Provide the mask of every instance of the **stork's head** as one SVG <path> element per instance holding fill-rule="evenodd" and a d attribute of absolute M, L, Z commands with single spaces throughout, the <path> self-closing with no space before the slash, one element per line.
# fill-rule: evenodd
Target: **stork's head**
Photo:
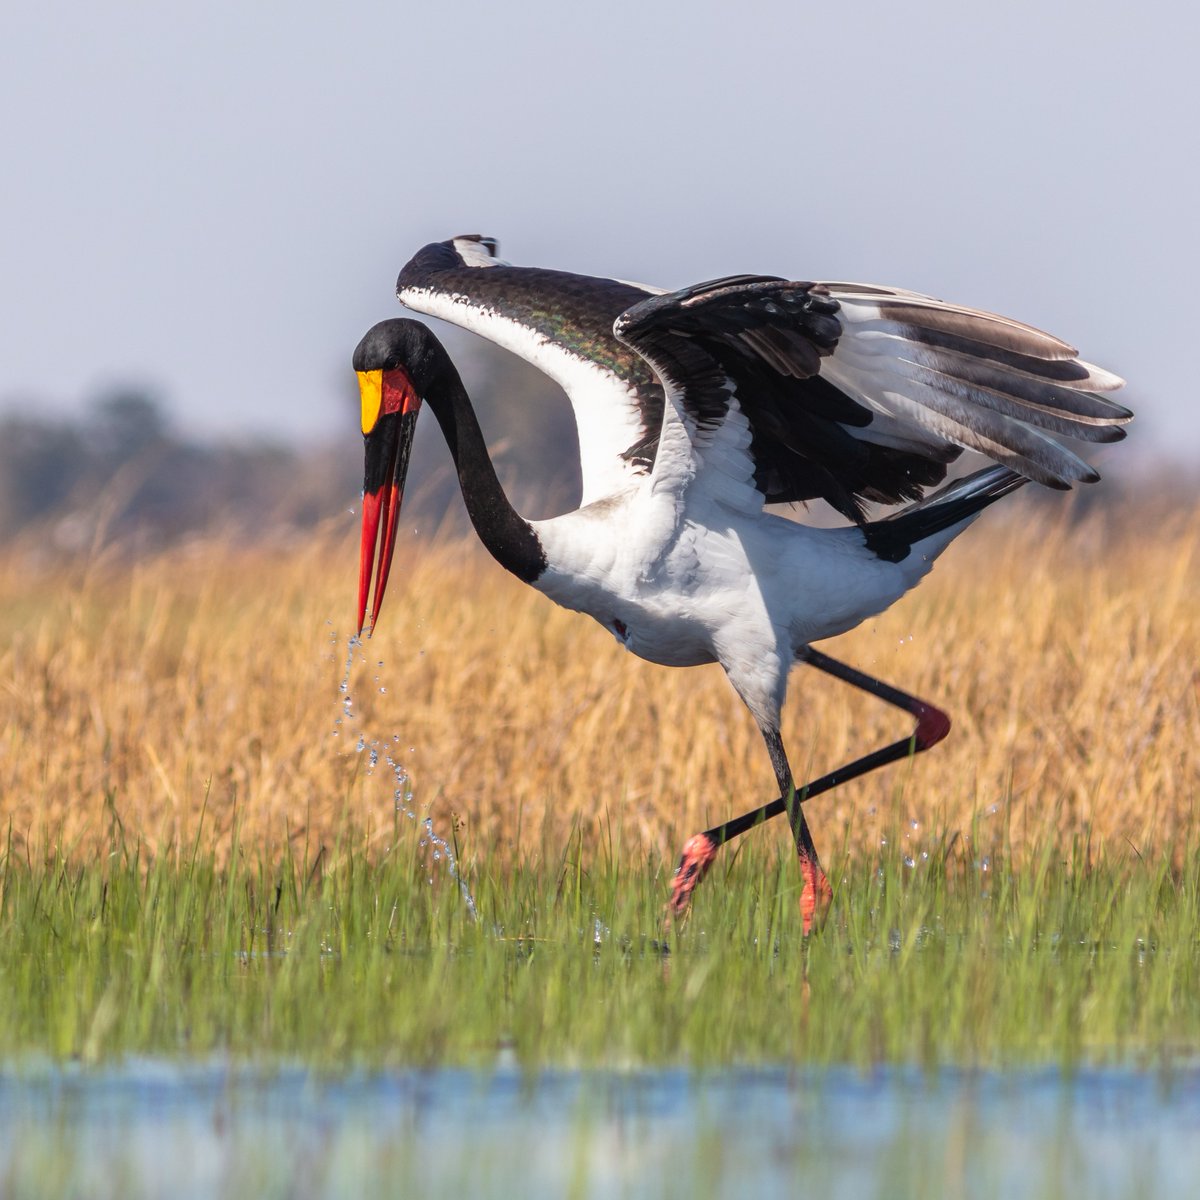
<path fill-rule="evenodd" d="M 364 626 L 373 569 L 378 558 L 370 625 L 373 632 L 385 591 L 392 558 L 416 420 L 432 366 L 431 335 L 421 323 L 404 319 L 389 319 L 370 328 L 354 351 L 353 364 L 359 384 L 365 452 L 358 614 L 359 634 Z"/>

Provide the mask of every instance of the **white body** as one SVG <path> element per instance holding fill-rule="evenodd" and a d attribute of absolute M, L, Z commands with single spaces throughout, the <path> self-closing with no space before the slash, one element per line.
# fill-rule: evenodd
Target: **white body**
<path fill-rule="evenodd" d="M 748 486 L 744 506 L 712 496 L 711 472 L 683 486 L 664 486 L 664 476 L 671 474 L 670 457 L 661 452 L 652 476 L 562 517 L 533 523 L 550 565 L 533 586 L 564 607 L 589 614 L 607 628 L 626 649 L 644 659 L 670 667 L 719 662 L 760 725 L 775 725 L 785 698 L 789 668 L 803 645 L 848 631 L 866 619 L 885 610 L 929 572 L 933 560 L 969 521 L 927 540 L 900 563 L 882 561 L 868 549 L 858 528 L 818 529 L 761 510 L 761 497 Z M 736 480 L 725 477 L 719 490 L 735 491 Z"/>

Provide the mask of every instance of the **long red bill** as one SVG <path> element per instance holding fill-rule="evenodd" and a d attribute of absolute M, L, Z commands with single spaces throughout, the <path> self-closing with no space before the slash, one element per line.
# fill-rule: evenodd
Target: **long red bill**
<path fill-rule="evenodd" d="M 399 490 L 394 483 L 383 487 L 373 494 L 364 493 L 363 504 L 358 603 L 358 632 L 360 636 L 366 623 L 366 613 L 375 559 L 376 548 L 380 541 L 380 528 L 382 524 L 384 532 L 378 577 L 375 590 L 375 599 L 370 618 L 370 633 L 374 629 L 390 569 L 392 551 L 394 544 L 394 529 L 389 529 L 391 511 L 399 509 Z"/>
<path fill-rule="evenodd" d="M 371 599 L 369 633 L 373 633 L 386 589 L 393 559 L 405 480 L 419 403 L 409 391 L 409 407 L 383 413 L 365 441 L 365 477 L 364 481 L 358 600 L 358 626 L 360 636 L 367 623 L 367 606 Z M 374 579 L 373 601 L 371 597 L 372 575 Z"/>

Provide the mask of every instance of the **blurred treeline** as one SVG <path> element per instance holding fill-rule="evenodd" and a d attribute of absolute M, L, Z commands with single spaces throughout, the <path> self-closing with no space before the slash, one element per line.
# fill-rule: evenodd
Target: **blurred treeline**
<path fill-rule="evenodd" d="M 357 397 L 351 376 L 344 393 L 330 397 L 340 431 L 323 444 L 298 445 L 285 439 L 201 439 L 182 432 L 164 399 L 149 387 L 127 386 L 97 396 L 71 417 L 49 412 L 44 404 L 0 400 L 0 544 L 34 531 L 42 547 L 70 554 L 102 544 L 144 553 L 196 535 L 220 534 L 224 539 L 247 541 L 308 529 L 357 507 L 361 489 L 362 453 Z M 538 517 L 569 508 L 578 491 L 577 442 L 567 401 L 543 375 L 495 348 L 465 340 L 453 349 L 493 451 L 501 479 L 522 511 Z M 450 460 L 433 419 L 419 425 L 405 505 L 406 516 L 427 526 L 465 521 Z"/>
<path fill-rule="evenodd" d="M 130 387 L 97 398 L 80 416 L 66 417 L 10 409 L 0 417 L 0 539 L 7 540 L 34 527 L 50 533 L 50 543 L 62 551 L 84 550 L 98 540 L 132 542 L 135 548 L 149 549 L 219 525 L 234 531 L 286 524 L 307 525 L 319 520 L 347 484 L 346 463 L 329 454 L 305 454 L 281 444 L 196 441 L 177 432 L 154 395 Z"/>
<path fill-rule="evenodd" d="M 150 387 L 118 388 L 91 400 L 77 416 L 50 415 L 45 404 L 0 398 L 0 545 L 29 532 L 42 550 L 71 554 L 104 545 L 135 553 L 149 552 L 198 535 L 245 542 L 302 532 L 327 521 L 345 521 L 361 495 L 362 450 L 356 390 L 348 371 L 345 390 L 330 397 L 335 433 L 322 444 L 300 445 L 286 439 L 201 439 L 185 434 L 169 413 L 169 404 Z M 441 332 L 475 404 L 501 479 L 518 510 L 530 517 L 545 517 L 571 508 L 579 496 L 578 441 L 566 397 L 541 373 L 494 346 L 454 330 Z M 1103 487 L 1079 489 L 1067 499 L 1040 488 L 1025 489 L 1022 504 L 1054 505 L 1067 520 L 1097 509 L 1109 523 L 1152 526 L 1173 514 L 1196 510 L 1198 477 L 1194 466 L 1157 469 L 1136 451 L 1137 424 L 1132 444 L 1102 450 Z M 467 527 L 449 456 L 434 420 L 419 423 L 405 502 L 405 522 L 410 528 Z"/>

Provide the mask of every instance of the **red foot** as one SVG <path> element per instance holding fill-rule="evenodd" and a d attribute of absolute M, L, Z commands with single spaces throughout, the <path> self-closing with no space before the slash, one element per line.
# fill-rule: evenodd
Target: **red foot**
<path fill-rule="evenodd" d="M 803 881 L 803 888 L 800 898 L 800 906 L 804 936 L 808 936 L 814 927 L 820 928 L 832 902 L 832 889 L 827 877 L 817 860 L 801 851 L 799 857 L 799 863 Z"/>
<path fill-rule="evenodd" d="M 668 912 L 680 918 L 686 913 L 693 892 L 705 875 L 716 855 L 718 847 L 706 834 L 697 834 L 688 840 L 684 847 L 674 877 L 671 897 L 668 903 Z"/>

